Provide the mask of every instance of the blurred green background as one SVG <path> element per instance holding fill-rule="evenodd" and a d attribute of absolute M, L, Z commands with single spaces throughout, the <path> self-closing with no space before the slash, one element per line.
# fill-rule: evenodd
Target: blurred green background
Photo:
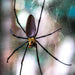
<path fill-rule="evenodd" d="M 43 74 L 46 75 L 75 75 L 75 0 L 45 0 L 45 4 L 43 13 L 42 18 L 40 25 L 39 32 L 37 36 L 38 36 L 42 35 L 47 34 L 55 30 L 60 27 L 62 27 L 62 30 L 46 38 L 41 39 L 37 40 L 50 52 L 64 62 L 68 63 L 72 63 L 72 66 L 70 67 L 65 66 L 62 64 L 56 62 L 54 61 L 57 61 L 52 58 L 43 50 L 38 46 L 39 53 L 39 57 L 42 69 Z M 7 58 L 11 53 L 11 52 L 25 41 L 26 40 L 17 39 L 13 37 L 10 33 L 10 29 L 12 29 L 15 34 L 20 36 L 27 37 L 18 25 L 16 21 L 16 19 L 14 15 L 13 6 L 13 1 L 15 0 L 0 0 L 0 75 L 19 75 L 20 64 L 23 54 L 25 47 L 22 48 L 17 52 L 13 55 L 9 61 L 9 63 L 6 63 Z M 23 27 L 25 29 L 28 16 L 30 15 L 28 14 L 33 14 L 35 18 L 36 28 L 37 26 L 38 21 L 40 14 L 41 9 L 43 1 L 44 0 L 16 0 L 16 10 L 19 21 Z M 37 63 L 35 51 L 35 48 L 29 49 L 28 47 L 28 52 L 24 63 L 23 72 L 23 74 L 21 75 L 38 75 L 40 74 L 39 69 Z M 27 60 L 27 63 L 25 63 L 26 62 Z M 61 72 L 60 70 L 61 68 Z M 35 68 L 32 68 L 33 67 Z"/>

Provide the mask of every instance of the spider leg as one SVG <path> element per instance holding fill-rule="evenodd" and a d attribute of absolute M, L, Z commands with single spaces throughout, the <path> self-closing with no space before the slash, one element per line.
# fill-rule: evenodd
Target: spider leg
<path fill-rule="evenodd" d="M 15 52 L 19 50 L 18 49 L 25 45 L 28 41 L 25 42 L 14 50 L 11 55 L 7 58 L 7 64 L 8 62 L 8 61 Z"/>
<path fill-rule="evenodd" d="M 68 66 L 71 66 L 73 64 L 67 64 L 61 61 L 57 58 L 47 51 L 47 49 L 45 49 L 36 39 L 36 41 L 46 52 L 56 60 L 61 63 Z"/>
<path fill-rule="evenodd" d="M 10 30 L 11 34 L 15 37 L 17 38 L 24 39 L 29 39 L 27 38 L 18 36 L 13 33 L 11 29 Z"/>
<path fill-rule="evenodd" d="M 28 45 L 29 44 L 27 44 L 23 57 L 21 63 L 20 74 L 21 75 L 22 68 L 24 59 L 27 51 Z"/>
<path fill-rule="evenodd" d="M 37 60 L 40 71 L 41 75 L 43 75 L 42 72 L 39 60 L 38 52 L 37 45 L 36 43 L 36 52 Z"/>
<path fill-rule="evenodd" d="M 58 29 L 53 32 L 46 35 L 40 36 L 41 37 L 36 37 L 36 39 L 42 38 L 53 34 L 58 31 L 62 29 L 63 28 L 60 28 Z"/>
<path fill-rule="evenodd" d="M 26 32 L 21 25 L 18 19 L 15 8 L 16 0 L 14 0 L 14 12 L 17 22 L 21 28 L 24 32 L 25 34 Z"/>
<path fill-rule="evenodd" d="M 36 30 L 36 35 L 37 35 L 39 28 L 40 23 L 43 10 L 45 2 L 45 0 L 43 2 L 43 3 L 40 16 L 38 23 L 37 32 Z"/>

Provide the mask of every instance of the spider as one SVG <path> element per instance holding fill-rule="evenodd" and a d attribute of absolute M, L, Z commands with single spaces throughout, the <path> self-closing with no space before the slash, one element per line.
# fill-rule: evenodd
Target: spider
<path fill-rule="evenodd" d="M 30 48 L 35 47 L 36 48 L 36 52 L 37 60 L 40 72 L 41 75 L 43 75 L 40 64 L 39 59 L 38 53 L 37 44 L 38 44 L 42 47 L 45 52 L 46 52 L 56 60 L 61 63 L 68 66 L 71 66 L 73 64 L 67 64 L 61 61 L 57 58 L 47 51 L 47 49 L 40 44 L 37 40 L 38 39 L 45 37 L 46 37 L 53 34 L 58 31 L 62 29 L 63 28 L 59 28 L 53 32 L 46 35 L 41 36 L 37 37 L 36 36 L 38 33 L 40 23 L 43 10 L 45 2 L 45 0 L 43 2 L 42 9 L 41 10 L 40 17 L 38 21 L 38 25 L 36 30 L 35 21 L 35 20 L 34 16 L 30 14 L 27 21 L 26 27 L 26 31 L 25 31 L 19 22 L 19 20 L 18 20 L 15 8 L 16 0 L 14 0 L 14 13 L 18 24 L 24 32 L 26 34 L 27 38 L 18 36 L 13 33 L 11 29 L 10 30 L 11 33 L 14 37 L 22 39 L 26 39 L 28 41 L 26 41 L 21 45 L 15 49 L 7 59 L 7 64 L 8 62 L 8 61 L 15 52 L 19 50 L 19 48 L 23 47 L 26 43 L 27 43 L 27 44 L 23 57 L 21 62 L 20 75 L 21 75 L 21 74 L 23 63 L 27 50 L 28 46 Z"/>

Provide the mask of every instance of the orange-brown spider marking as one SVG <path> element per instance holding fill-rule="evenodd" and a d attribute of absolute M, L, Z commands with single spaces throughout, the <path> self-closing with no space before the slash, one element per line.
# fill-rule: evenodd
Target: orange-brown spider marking
<path fill-rule="evenodd" d="M 30 49 L 33 45 L 34 47 L 34 44 L 36 44 L 35 38 L 33 36 L 32 38 L 28 38 L 29 47 Z"/>

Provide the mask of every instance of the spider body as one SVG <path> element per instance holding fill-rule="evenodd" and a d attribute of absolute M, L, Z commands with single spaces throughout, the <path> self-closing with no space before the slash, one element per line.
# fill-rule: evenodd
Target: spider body
<path fill-rule="evenodd" d="M 28 45 L 29 47 L 30 48 L 35 47 L 36 49 L 36 55 L 39 68 L 40 72 L 41 75 L 43 75 L 41 68 L 39 59 L 38 52 L 37 44 L 41 46 L 43 49 L 44 51 L 45 49 L 45 52 L 49 54 L 51 56 L 56 60 L 61 63 L 68 66 L 71 66 L 71 64 L 67 64 L 61 61 L 50 53 L 51 52 L 48 52 L 46 48 L 41 45 L 37 40 L 38 39 L 46 37 L 53 34 L 58 31 L 62 29 L 60 28 L 59 28 L 53 32 L 42 36 L 36 37 L 36 36 L 38 32 L 40 23 L 43 10 L 45 2 L 45 0 L 43 2 L 42 8 L 41 11 L 40 17 L 38 21 L 38 25 L 36 30 L 34 15 L 33 17 L 33 15 L 29 15 L 26 26 L 26 31 L 24 30 L 19 22 L 18 18 L 17 17 L 15 8 L 16 0 L 14 0 L 14 12 L 17 22 L 21 28 L 27 36 L 27 38 L 18 36 L 13 33 L 11 29 L 10 30 L 11 33 L 14 37 L 22 39 L 26 39 L 28 41 L 26 41 L 21 45 L 15 49 L 7 59 L 7 64 L 8 62 L 8 61 L 15 52 L 17 51 L 27 43 L 27 44 L 23 57 L 21 62 L 20 75 L 21 75 L 22 68 L 23 64 L 23 61 L 25 57 L 27 51 Z"/>
<path fill-rule="evenodd" d="M 36 31 L 35 20 L 33 15 L 29 15 L 26 26 L 26 34 L 28 38 L 29 48 L 35 47 L 36 43 L 35 39 Z"/>

